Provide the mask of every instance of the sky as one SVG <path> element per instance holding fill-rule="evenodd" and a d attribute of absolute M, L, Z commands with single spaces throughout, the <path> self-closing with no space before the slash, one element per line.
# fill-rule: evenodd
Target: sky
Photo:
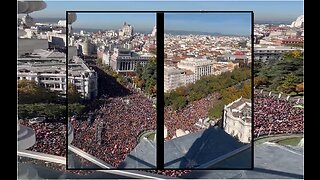
<path fill-rule="evenodd" d="M 151 33 L 153 28 L 156 24 L 156 14 L 154 13 L 77 13 L 77 19 L 72 25 L 73 28 L 84 28 L 82 27 L 90 28 L 114 30 L 118 30 L 118 29 L 122 28 L 124 22 L 126 22 L 134 27 L 134 31 L 148 31 Z"/>
<path fill-rule="evenodd" d="M 176 30 L 197 31 L 215 33 L 219 33 L 227 35 L 234 35 L 249 36 L 251 33 L 251 13 L 245 12 L 247 13 L 171 13 L 165 14 L 164 19 L 164 30 Z"/>
<path fill-rule="evenodd" d="M 294 20 L 300 15 L 304 14 L 303 5 L 303 1 L 197 1 L 196 3 L 191 1 L 177 1 L 173 2 L 167 1 L 163 2 L 155 1 L 127 1 L 129 2 L 121 1 L 116 2 L 114 1 L 50 1 L 44 0 L 47 4 L 47 8 L 41 11 L 31 13 L 31 17 L 41 17 L 64 18 L 66 9 L 75 11 L 79 10 L 94 11 L 124 11 L 128 10 L 135 11 L 154 11 L 152 10 L 164 11 L 168 10 L 175 11 L 196 11 L 200 10 L 215 11 L 254 11 L 255 22 L 284 22 L 288 23 Z M 146 27 L 153 26 L 147 22 L 144 23 Z M 96 19 L 90 19 L 92 24 Z M 116 18 L 112 20 L 118 23 Z"/>

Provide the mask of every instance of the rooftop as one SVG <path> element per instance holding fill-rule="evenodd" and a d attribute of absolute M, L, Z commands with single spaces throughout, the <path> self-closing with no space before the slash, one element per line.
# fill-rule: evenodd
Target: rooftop
<path fill-rule="evenodd" d="M 165 142 L 164 147 L 164 158 L 165 168 L 195 168 L 209 164 L 206 166 L 210 166 L 210 162 L 212 162 L 224 156 L 247 145 L 238 141 L 234 138 L 218 127 L 212 127 L 195 133 L 191 133 Z M 219 168 L 229 167 L 238 168 L 251 168 L 251 160 L 250 156 L 244 159 L 239 167 L 240 162 L 231 162 L 231 164 L 225 164 Z"/>
<path fill-rule="evenodd" d="M 178 68 L 168 66 L 164 66 L 164 73 L 165 75 L 169 75 L 182 74 L 184 71 Z"/>
<path fill-rule="evenodd" d="M 190 173 L 181 177 L 184 178 L 200 178 L 207 179 L 205 178 L 222 179 L 279 179 L 303 179 L 304 175 L 303 168 L 304 170 L 303 161 L 303 148 L 296 148 L 294 149 L 272 143 L 266 142 L 262 144 L 256 144 L 254 147 L 254 170 L 198 170 L 194 170 Z"/>

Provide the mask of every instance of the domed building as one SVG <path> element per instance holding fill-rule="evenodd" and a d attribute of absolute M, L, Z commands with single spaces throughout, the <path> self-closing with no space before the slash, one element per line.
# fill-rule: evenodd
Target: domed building
<path fill-rule="evenodd" d="M 292 22 L 291 27 L 304 28 L 304 15 L 300 15 L 302 16 L 299 16 L 296 20 Z"/>

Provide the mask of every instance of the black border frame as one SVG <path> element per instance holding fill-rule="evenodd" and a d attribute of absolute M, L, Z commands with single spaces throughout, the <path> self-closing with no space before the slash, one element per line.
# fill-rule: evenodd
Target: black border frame
<path fill-rule="evenodd" d="M 254 11 L 202 11 L 204 10 L 196 11 L 84 11 L 78 10 L 80 11 L 66 11 L 66 21 L 68 22 L 68 13 L 155 13 L 156 17 L 157 35 L 157 131 L 156 129 L 157 134 L 156 138 L 157 140 L 156 157 L 157 169 L 145 168 L 136 169 L 138 168 L 118 169 L 119 168 L 105 169 L 101 168 L 97 169 L 93 168 L 85 169 L 86 168 L 80 169 L 68 168 L 68 137 L 66 137 L 66 170 L 253 170 L 254 168 L 254 103 L 254 90 L 253 85 L 254 79 L 253 75 L 254 69 L 253 70 L 254 64 Z M 164 68 L 163 70 L 164 62 L 164 13 L 251 13 L 251 78 L 251 103 L 252 107 L 251 130 L 251 168 L 212 168 L 196 169 L 198 168 L 190 169 L 184 169 L 180 168 L 174 169 L 170 169 L 164 168 L 164 151 L 163 153 L 164 147 L 164 97 L 163 88 Z M 67 35 L 66 44 L 66 67 L 67 65 L 66 72 L 66 82 L 68 82 L 68 35 L 69 37 L 68 28 L 68 23 L 66 27 L 66 37 Z M 68 115 L 68 93 L 66 93 L 66 99 L 67 117 Z M 68 131 L 68 116 L 67 119 L 67 126 L 66 131 Z M 68 89 L 68 85 L 66 85 L 67 91 Z"/>
<path fill-rule="evenodd" d="M 166 13 L 250 13 L 251 15 L 251 36 L 250 34 L 251 42 L 251 117 L 252 115 L 251 122 L 251 143 L 250 141 L 251 147 L 250 146 L 251 152 L 251 168 L 194 168 L 190 169 L 176 168 L 165 168 L 160 170 L 192 170 L 190 171 L 199 170 L 253 170 L 254 168 L 254 118 L 254 113 L 253 109 L 254 99 L 253 100 L 254 94 L 254 87 L 253 89 L 254 75 L 253 63 L 254 59 L 254 12 L 252 11 L 211 11 L 201 10 L 199 11 L 157 11 L 159 14 L 159 12 Z M 164 153 L 161 154 L 164 155 Z"/>
<path fill-rule="evenodd" d="M 157 148 L 155 149 L 156 153 L 156 168 L 111 168 L 107 169 L 101 168 L 69 168 L 68 165 L 68 151 L 69 153 L 68 144 L 68 137 L 66 137 L 66 150 L 67 148 L 66 157 L 66 170 L 158 170 L 158 165 L 159 160 L 164 159 L 159 157 L 158 156 L 158 137 L 160 136 L 156 135 L 157 143 Z M 68 22 L 68 13 L 120 13 L 118 14 L 123 13 L 123 14 L 128 13 L 153 13 L 155 16 L 155 23 L 157 26 L 160 21 L 158 21 L 158 17 L 157 12 L 153 11 L 66 11 L 66 22 Z M 159 81 L 159 69 L 158 62 L 158 57 L 159 53 L 161 56 L 161 52 L 158 51 L 159 44 L 158 40 L 159 34 L 157 31 L 157 108 L 157 120 L 156 124 L 157 124 L 156 130 L 157 134 L 159 133 L 158 126 L 159 128 L 159 121 L 158 123 L 159 115 L 161 113 L 158 113 L 159 109 L 159 98 L 158 94 L 160 90 L 158 85 Z M 68 38 L 69 34 L 68 29 L 68 23 L 67 25 L 66 31 L 67 37 L 66 41 L 67 47 L 66 54 L 67 62 L 68 62 L 68 43 L 69 45 Z M 65 63 L 67 64 L 67 68 L 66 74 L 67 72 L 67 80 L 68 78 L 68 63 Z M 68 100 L 67 102 L 67 117 L 68 115 Z M 68 134 L 68 119 L 67 121 L 67 136 Z M 162 43 L 163 45 L 163 40 Z M 163 134 L 163 129 L 162 132 Z"/>

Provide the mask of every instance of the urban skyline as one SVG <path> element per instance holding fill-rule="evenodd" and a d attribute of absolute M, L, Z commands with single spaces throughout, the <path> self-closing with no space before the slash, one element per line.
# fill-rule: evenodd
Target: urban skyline
<path fill-rule="evenodd" d="M 179 11 L 248 11 L 253 11 L 255 23 L 289 23 L 296 19 L 300 15 L 304 14 L 303 7 L 303 1 L 286 1 L 282 2 L 272 1 L 262 2 L 264 1 L 250 2 L 243 2 L 245 1 L 235 2 L 224 1 L 222 2 L 199 2 L 195 4 L 189 1 L 185 2 L 145 2 L 126 2 L 122 1 L 118 2 L 102 1 L 95 1 L 89 3 L 85 1 L 74 1 L 70 2 L 60 1 L 46 1 L 47 5 L 46 9 L 32 13 L 31 16 L 35 18 L 65 18 L 65 11 L 129 11 Z M 112 20 L 109 24 L 113 24 L 120 21 L 118 18 Z M 143 21 L 145 27 L 153 26 L 153 24 L 149 24 Z M 90 22 L 94 22 L 95 18 L 90 20 Z"/>

